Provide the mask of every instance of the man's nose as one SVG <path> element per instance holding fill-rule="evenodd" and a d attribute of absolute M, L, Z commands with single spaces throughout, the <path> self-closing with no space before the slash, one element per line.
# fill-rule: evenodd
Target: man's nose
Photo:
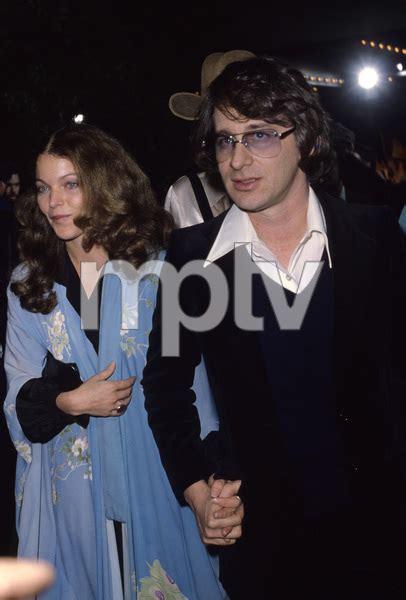
<path fill-rule="evenodd" d="M 252 163 L 253 158 L 251 153 L 246 145 L 243 140 L 234 140 L 230 164 L 234 169 L 239 169 L 248 164 Z"/>

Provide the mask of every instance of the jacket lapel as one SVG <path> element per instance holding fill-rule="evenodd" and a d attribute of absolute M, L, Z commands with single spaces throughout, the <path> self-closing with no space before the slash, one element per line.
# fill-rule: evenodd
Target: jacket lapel
<path fill-rule="evenodd" d="M 348 206 L 341 200 L 337 200 L 321 193 L 319 197 L 326 220 L 328 238 L 333 268 L 334 294 L 335 327 L 336 335 L 341 337 L 349 331 L 357 329 L 365 313 L 365 306 L 373 290 L 374 278 L 373 268 L 376 251 L 376 241 L 359 228 L 353 218 Z"/>

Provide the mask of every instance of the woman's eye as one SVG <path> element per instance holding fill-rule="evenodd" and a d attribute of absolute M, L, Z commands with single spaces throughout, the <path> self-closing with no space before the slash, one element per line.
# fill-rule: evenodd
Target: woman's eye
<path fill-rule="evenodd" d="M 66 187 L 69 189 L 76 189 L 78 186 L 79 185 L 78 182 L 74 181 L 69 181 L 66 183 Z"/>
<path fill-rule="evenodd" d="M 44 193 L 48 190 L 48 186 L 44 185 L 39 185 L 36 187 L 36 191 L 37 195 L 43 194 Z"/>

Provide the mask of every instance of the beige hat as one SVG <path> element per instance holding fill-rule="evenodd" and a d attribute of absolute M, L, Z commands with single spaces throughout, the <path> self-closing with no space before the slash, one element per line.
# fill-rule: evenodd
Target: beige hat
<path fill-rule="evenodd" d="M 239 61 L 255 57 L 254 53 L 244 50 L 233 50 L 225 52 L 216 52 L 207 56 L 203 62 L 201 72 L 201 93 L 179 92 L 172 95 L 169 100 L 169 107 L 172 113 L 176 116 L 186 120 L 196 120 L 204 94 L 210 84 L 223 70 L 228 64 Z"/>

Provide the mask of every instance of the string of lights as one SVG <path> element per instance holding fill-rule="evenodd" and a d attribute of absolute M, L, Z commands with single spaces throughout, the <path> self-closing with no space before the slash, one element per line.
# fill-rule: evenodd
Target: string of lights
<path fill-rule="evenodd" d="M 393 52 L 397 54 L 401 54 L 406 55 L 406 48 L 401 48 L 397 46 L 390 44 L 386 44 L 382 42 L 377 42 L 373 40 L 368 40 L 362 39 L 360 43 L 362 46 L 367 47 L 375 48 L 381 50 L 385 50 L 388 52 Z"/>
<path fill-rule="evenodd" d="M 309 81 L 312 85 L 316 87 L 321 86 L 326 86 L 339 87 L 346 83 L 344 79 L 333 76 L 325 76 L 305 73 L 304 74 L 305 79 Z"/>

